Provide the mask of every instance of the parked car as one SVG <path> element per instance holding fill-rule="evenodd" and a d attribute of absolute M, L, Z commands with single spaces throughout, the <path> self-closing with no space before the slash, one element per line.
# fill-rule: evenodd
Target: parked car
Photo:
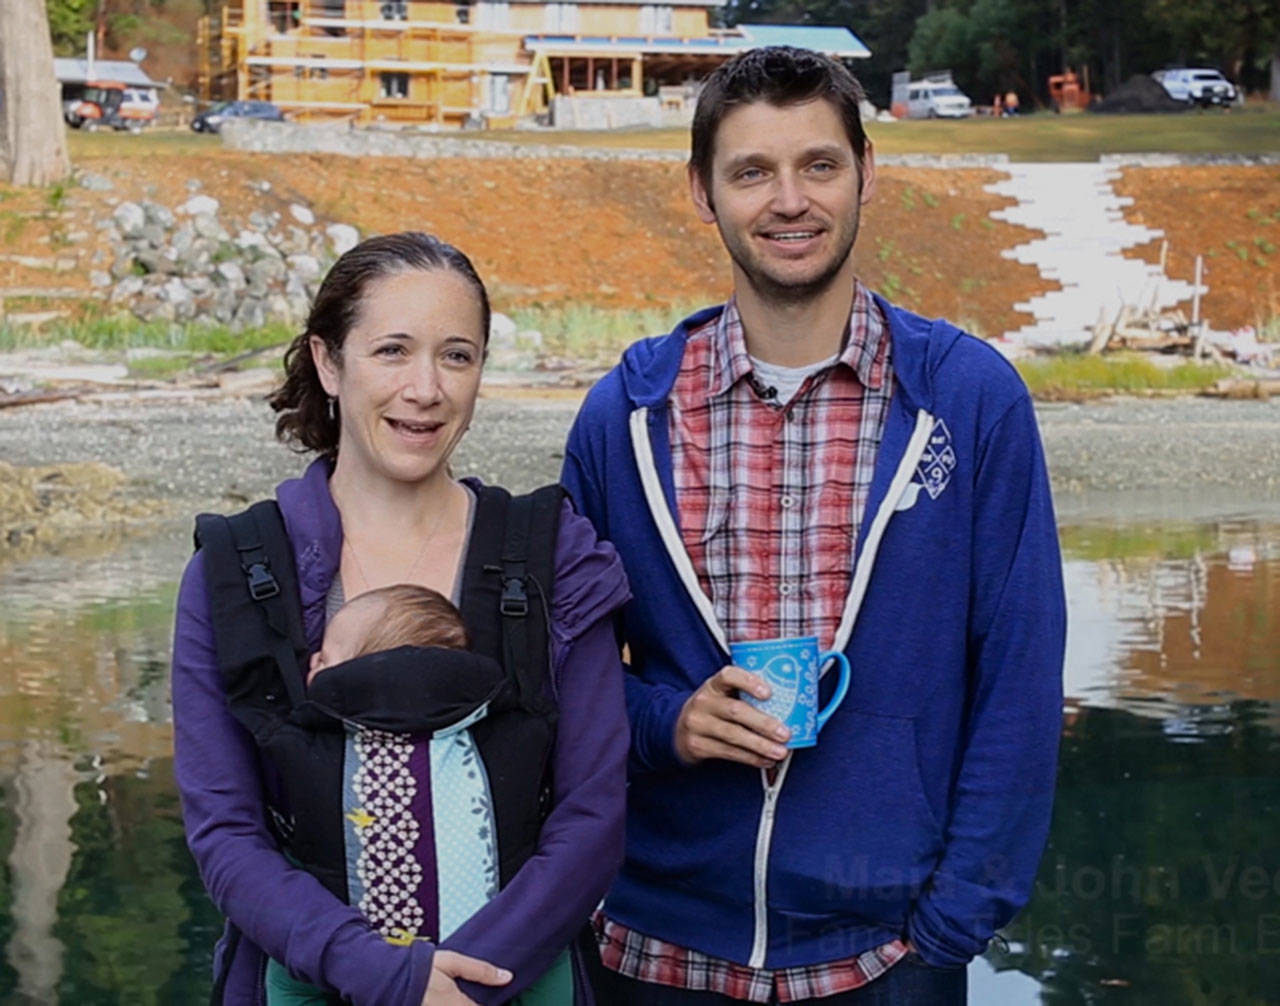
<path fill-rule="evenodd" d="M 1179 68 L 1158 71 L 1152 75 L 1173 99 L 1192 105 L 1228 105 L 1237 99 L 1237 88 L 1217 70 L 1209 68 Z"/>
<path fill-rule="evenodd" d="M 238 118 L 248 118 L 272 121 L 284 121 L 284 116 L 278 107 L 270 101 L 246 100 L 217 102 L 198 115 L 192 120 L 191 127 L 194 131 L 217 133 L 226 120 Z"/>
<path fill-rule="evenodd" d="M 927 79 L 911 82 L 908 87 L 907 100 L 907 113 L 909 118 L 959 118 L 971 116 L 974 112 L 971 100 L 950 81 L 936 81 Z"/>

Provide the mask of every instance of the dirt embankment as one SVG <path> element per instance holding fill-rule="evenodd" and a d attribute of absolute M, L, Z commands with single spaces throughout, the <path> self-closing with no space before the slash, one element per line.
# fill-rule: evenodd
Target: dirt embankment
<path fill-rule="evenodd" d="M 219 200 L 227 218 L 246 218 L 254 209 L 287 213 L 290 203 L 307 203 L 323 221 L 351 223 L 367 233 L 416 228 L 435 232 L 470 253 L 491 288 L 497 310 L 536 304 L 585 303 L 607 308 L 688 307 L 722 300 L 729 288 L 728 261 L 714 229 L 702 224 L 691 209 L 683 166 L 667 162 L 548 160 L 412 160 L 242 153 L 211 145 L 197 155 L 152 146 L 144 157 L 80 157 L 78 168 L 110 180 L 110 192 L 76 187 L 37 191 L 0 188 L 0 306 L 12 313 L 57 308 L 76 315 L 96 303 L 88 274 L 111 264 L 104 231 L 95 227 L 121 199 L 151 199 L 173 207 L 185 201 L 196 187 Z M 856 254 L 863 279 L 892 299 L 923 314 L 948 317 L 986 336 L 997 335 L 1031 320 L 1012 306 L 1055 287 L 1033 268 L 1000 257 L 1000 252 L 1040 235 L 988 216 L 1009 201 L 982 190 L 1001 175 L 994 170 L 883 167 L 872 202 L 865 210 Z M 1127 217 L 1162 229 L 1170 236 L 1169 275 L 1190 280 L 1197 252 L 1208 264 L 1206 315 L 1216 328 L 1263 323 L 1280 315 L 1280 168 L 1216 166 L 1125 170 L 1116 191 L 1134 198 Z M 1151 260 L 1159 257 L 1159 242 L 1132 253 Z"/>
<path fill-rule="evenodd" d="M 1212 327 L 1230 331 L 1250 324 L 1257 329 L 1280 320 L 1280 166 L 1218 166 L 1126 169 L 1113 186 L 1118 194 L 1135 199 L 1124 213 L 1130 222 L 1163 229 L 1168 243 L 1166 271 L 1171 278 L 1193 282 L 1196 255 L 1204 256 L 1204 282 L 1209 290 L 1202 303 L 1202 314 Z M 1149 262 L 1158 262 L 1161 242 L 1156 241 L 1135 250 L 1130 254 Z"/>
<path fill-rule="evenodd" d="M 109 266 L 103 235 L 94 227 L 120 199 L 150 199 L 174 207 L 188 199 L 195 184 L 221 202 L 224 216 L 245 218 L 253 209 L 286 211 L 291 202 L 308 203 L 322 219 L 355 224 L 366 233 L 420 228 L 439 234 L 470 254 L 490 286 L 498 310 L 533 304 L 587 303 L 608 308 L 698 305 L 722 300 L 729 287 L 728 261 L 714 229 L 701 223 L 691 209 L 683 166 L 671 163 L 573 160 L 407 160 L 246 154 L 211 146 L 205 155 L 162 153 L 134 159 L 81 158 L 78 168 L 109 179 L 114 187 L 105 193 L 76 187 L 55 194 L 0 188 L 0 245 L 19 254 L 0 255 L 0 288 L 10 310 L 38 309 L 50 289 L 90 295 L 89 270 Z M 982 191 L 998 174 L 986 169 L 928 169 L 882 168 L 856 253 L 864 280 L 903 305 L 930 315 L 946 315 L 992 336 L 1028 319 L 1014 314 L 1011 305 L 1047 288 L 1034 269 L 999 258 L 999 252 L 1036 235 L 987 216 L 1008 201 Z"/>

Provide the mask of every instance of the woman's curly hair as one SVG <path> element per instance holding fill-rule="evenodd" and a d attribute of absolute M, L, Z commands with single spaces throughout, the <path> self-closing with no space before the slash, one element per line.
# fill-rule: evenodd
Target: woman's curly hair
<path fill-rule="evenodd" d="M 267 401 L 277 413 L 276 436 L 299 451 L 314 451 L 330 459 L 336 458 L 339 439 L 339 423 L 336 415 L 330 416 L 329 398 L 322 385 L 310 349 L 311 336 L 321 338 L 331 358 L 340 366 L 346 337 L 357 320 L 366 291 L 374 280 L 410 270 L 450 270 L 472 286 L 482 309 L 483 338 L 487 344 L 491 312 L 486 288 L 468 257 L 457 248 L 427 233 L 405 232 L 367 239 L 340 257 L 329 270 L 318 291 L 303 332 L 296 336 L 285 354 L 285 380 Z"/>

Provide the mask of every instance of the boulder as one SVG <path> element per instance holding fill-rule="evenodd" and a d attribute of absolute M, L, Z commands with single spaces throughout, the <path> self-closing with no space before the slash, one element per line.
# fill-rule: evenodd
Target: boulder
<path fill-rule="evenodd" d="M 203 194 L 191 196 L 178 210 L 179 213 L 191 216 L 216 215 L 220 207 L 219 200 Z"/>
<path fill-rule="evenodd" d="M 228 288 L 214 289 L 209 299 L 208 310 L 214 320 L 221 324 L 230 324 L 240 301 L 240 295 Z"/>
<path fill-rule="evenodd" d="M 144 210 L 138 204 L 126 201 L 119 204 L 113 212 L 112 217 L 119 232 L 126 237 L 131 237 L 139 235 L 146 224 L 146 216 Z"/>
<path fill-rule="evenodd" d="M 289 212 L 293 219 L 304 226 L 312 226 L 315 222 L 315 217 L 313 212 L 308 208 L 299 204 L 291 204 L 289 207 Z"/>
<path fill-rule="evenodd" d="M 150 201 L 146 201 L 141 204 L 148 224 L 165 230 L 171 229 L 175 223 L 175 216 L 169 208 L 161 204 Z"/>
<path fill-rule="evenodd" d="M 243 290 L 247 284 L 247 280 L 244 271 L 238 262 L 232 260 L 219 263 L 214 270 L 214 280 L 231 290 Z"/>
<path fill-rule="evenodd" d="M 232 326 L 239 329 L 260 327 L 266 323 L 266 314 L 262 301 L 252 297 L 246 297 L 239 302 L 235 309 L 230 322 Z"/>
<path fill-rule="evenodd" d="M 284 282 L 288 270 L 281 259 L 267 257 L 248 264 L 245 270 L 249 284 L 265 287 L 277 282 Z"/>
<path fill-rule="evenodd" d="M 201 275 L 183 277 L 182 281 L 186 287 L 194 297 L 199 298 L 204 297 L 213 291 L 214 286 L 214 282 L 209 276 Z"/>
<path fill-rule="evenodd" d="M 140 319 L 147 322 L 156 321 L 175 321 L 177 313 L 174 304 L 149 296 L 140 299 L 133 305 L 133 313 Z"/>
<path fill-rule="evenodd" d="M 336 223 L 328 226 L 325 231 L 335 255 L 340 256 L 355 247 L 360 241 L 359 231 L 354 227 L 347 224 Z"/>
<path fill-rule="evenodd" d="M 322 271 L 320 263 L 316 258 L 308 254 L 294 254 L 288 256 L 286 260 L 289 269 L 293 275 L 305 282 L 319 277 Z"/>
<path fill-rule="evenodd" d="M 194 214 L 192 224 L 197 235 L 221 241 L 228 240 L 230 236 L 221 224 L 216 216 L 211 213 Z"/>
<path fill-rule="evenodd" d="M 174 231 L 169 244 L 180 257 L 185 256 L 192 248 L 196 238 L 195 230 L 188 223 L 184 223 Z"/>

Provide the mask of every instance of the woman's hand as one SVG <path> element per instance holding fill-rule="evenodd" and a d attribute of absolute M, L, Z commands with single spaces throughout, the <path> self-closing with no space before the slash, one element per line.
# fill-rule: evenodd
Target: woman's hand
<path fill-rule="evenodd" d="M 434 955 L 429 982 L 420 1006 L 475 1006 L 474 1001 L 457 989 L 456 979 L 464 979 L 492 986 L 500 986 L 509 983 L 513 977 L 510 971 L 496 967 L 488 962 L 446 950 L 437 950 Z"/>

